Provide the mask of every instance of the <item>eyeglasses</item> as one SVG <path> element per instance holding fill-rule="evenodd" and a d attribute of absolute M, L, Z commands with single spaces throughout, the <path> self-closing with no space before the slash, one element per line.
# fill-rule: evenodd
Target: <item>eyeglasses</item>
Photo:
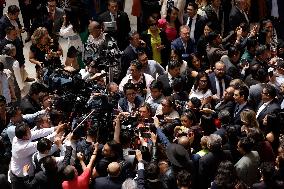
<path fill-rule="evenodd" d="M 207 80 L 199 80 L 199 82 L 203 83 L 207 83 L 209 81 Z"/>

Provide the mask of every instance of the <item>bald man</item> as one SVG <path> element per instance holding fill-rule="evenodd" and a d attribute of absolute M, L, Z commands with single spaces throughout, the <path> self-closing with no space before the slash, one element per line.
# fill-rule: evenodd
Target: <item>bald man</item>
<path fill-rule="evenodd" d="M 121 188 L 123 181 L 120 177 L 121 169 L 120 164 L 117 162 L 111 162 L 108 166 L 107 170 L 108 174 L 108 176 L 104 177 L 100 177 L 96 178 L 93 184 L 93 188 L 106 189 L 121 189 Z"/>

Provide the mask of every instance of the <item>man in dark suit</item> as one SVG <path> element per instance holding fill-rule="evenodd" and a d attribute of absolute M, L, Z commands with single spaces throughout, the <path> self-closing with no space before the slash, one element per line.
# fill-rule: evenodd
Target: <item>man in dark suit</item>
<path fill-rule="evenodd" d="M 212 22 L 214 24 L 212 24 L 215 28 L 215 29 L 221 33 L 223 29 L 222 27 L 223 15 L 223 11 L 221 5 L 221 0 L 212 0 L 211 4 L 210 4 L 205 7 L 205 12 L 207 16 L 208 21 Z"/>
<path fill-rule="evenodd" d="M 56 0 L 48 0 L 47 8 L 49 17 L 48 18 L 48 19 L 50 23 L 50 28 L 48 28 L 49 33 L 52 38 L 56 40 L 58 40 L 59 36 L 58 34 L 63 23 L 63 19 L 64 11 L 56 6 Z"/>
<path fill-rule="evenodd" d="M 233 99 L 235 89 L 233 87 L 229 86 L 224 92 L 223 98 L 220 102 L 216 104 L 215 109 L 218 113 L 219 112 L 222 110 L 227 110 L 230 114 L 231 117 L 233 117 L 234 110 L 235 106 L 234 97 Z"/>
<path fill-rule="evenodd" d="M 140 39 L 140 35 L 139 34 L 136 30 L 133 30 L 129 32 L 128 37 L 129 41 L 129 45 L 127 46 L 123 52 L 121 59 L 121 67 L 120 80 L 126 76 L 128 68 L 129 68 L 130 64 L 131 61 L 137 59 L 137 54 L 139 50 L 146 46 L 145 42 Z"/>
<path fill-rule="evenodd" d="M 236 5 L 232 7 L 229 17 L 230 25 L 230 30 L 234 30 L 242 23 L 247 23 L 245 24 L 249 25 L 249 20 L 248 16 L 245 11 L 246 5 L 246 1 L 244 0 L 236 0 Z"/>
<path fill-rule="evenodd" d="M 194 52 L 195 52 L 194 43 L 190 38 L 190 29 L 188 26 L 184 25 L 180 27 L 180 37 L 174 40 L 171 44 L 171 49 L 173 49 L 177 51 L 182 57 L 183 60 L 188 61 L 189 59 L 189 55 Z"/>
<path fill-rule="evenodd" d="M 213 71 L 210 75 L 209 73 L 209 80 L 211 84 L 211 91 L 215 98 L 216 99 L 222 99 L 225 89 L 230 86 L 229 85 L 231 80 L 231 77 L 227 76 L 225 71 L 226 69 L 225 63 L 220 61 L 219 61 L 215 63 L 214 72 Z"/>
<path fill-rule="evenodd" d="M 241 112 L 247 109 L 251 109 L 250 105 L 248 103 L 249 90 L 247 86 L 243 85 L 244 86 L 240 86 L 236 88 L 235 89 L 234 94 L 234 98 L 236 105 L 234 111 L 233 119 L 233 123 L 237 125 L 241 125 L 242 124 L 240 116 Z"/>
<path fill-rule="evenodd" d="M 119 176 L 121 171 L 120 164 L 116 162 L 113 162 L 109 164 L 107 169 L 108 175 L 109 176 L 104 177 L 100 177 L 96 178 L 93 184 L 94 187 L 92 188 L 99 189 L 121 189 L 122 183 L 122 181 Z"/>
<path fill-rule="evenodd" d="M 269 84 L 267 84 L 263 87 L 261 95 L 262 101 L 261 105 L 258 107 L 256 115 L 258 121 L 261 129 L 263 129 L 264 125 L 263 124 L 263 120 L 267 114 L 276 113 L 278 113 L 280 110 L 280 105 L 277 99 L 275 98 L 277 94 L 277 92 L 276 88 Z"/>
<path fill-rule="evenodd" d="M 229 160 L 233 160 L 230 152 L 225 150 L 222 150 L 222 139 L 219 135 L 215 134 L 211 134 L 209 137 L 207 144 L 209 148 L 209 153 L 200 158 L 199 163 L 199 184 L 198 188 L 202 189 L 206 189 L 210 187 L 210 184 L 214 179 L 215 174 L 221 161 Z"/>
<path fill-rule="evenodd" d="M 162 75 L 158 76 L 157 80 L 161 82 L 163 85 L 163 92 L 164 96 L 171 96 L 171 95 L 173 91 L 172 87 L 172 83 L 174 79 L 175 78 L 180 76 L 180 66 L 181 66 L 179 62 L 177 61 L 170 61 L 168 64 L 168 73 L 166 73 Z"/>
<path fill-rule="evenodd" d="M 107 32 L 108 33 L 117 40 L 118 46 L 120 50 L 121 50 L 125 49 L 128 43 L 127 40 L 128 33 L 129 33 L 131 29 L 130 26 L 130 22 L 127 14 L 124 12 L 118 10 L 118 1 L 116 0 L 108 0 L 108 11 L 105 12 L 100 15 L 98 20 L 100 23 L 104 23 L 106 33 Z"/>
<path fill-rule="evenodd" d="M 7 14 L 3 16 L 2 17 L 0 20 L 0 40 L 5 38 L 6 34 L 5 30 L 9 27 L 13 26 L 16 27 L 17 30 L 21 32 L 22 25 L 21 27 L 21 25 L 18 17 L 20 12 L 20 8 L 15 5 L 12 5 L 8 7 L 8 9 Z M 20 35 L 19 38 L 21 37 Z"/>
<path fill-rule="evenodd" d="M 210 32 L 207 37 L 208 43 L 207 47 L 206 48 L 207 57 L 211 67 L 212 68 L 217 61 L 221 61 L 220 60 L 223 55 L 228 55 L 228 51 L 223 47 L 222 42 L 222 37 L 218 31 L 212 31 L 214 32 Z"/>
<path fill-rule="evenodd" d="M 190 2 L 187 7 L 187 14 L 184 15 L 183 21 L 183 25 L 188 25 L 190 28 L 190 37 L 195 43 L 196 44 L 200 37 L 203 33 L 204 26 L 206 21 L 206 19 L 198 14 L 197 13 L 198 9 L 198 5 L 196 3 L 192 2 Z"/>
<path fill-rule="evenodd" d="M 284 7 L 284 1 L 282 0 L 276 0 L 276 3 L 271 3 L 274 1 L 266 1 L 268 4 L 268 12 L 272 14 L 269 14 L 269 17 L 270 15 L 273 22 L 273 25 L 276 29 L 278 37 L 278 38 L 283 39 L 284 39 L 284 24 L 283 26 L 284 18 L 284 11 L 280 8 Z M 277 5 L 277 9 L 276 7 Z"/>

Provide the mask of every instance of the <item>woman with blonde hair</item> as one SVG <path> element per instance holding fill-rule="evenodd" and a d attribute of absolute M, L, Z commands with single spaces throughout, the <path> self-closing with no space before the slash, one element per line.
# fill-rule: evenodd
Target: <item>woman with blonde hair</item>
<path fill-rule="evenodd" d="M 37 78 L 40 78 L 41 74 L 42 67 L 46 67 L 54 69 L 60 67 L 61 63 L 60 56 L 62 56 L 63 52 L 62 48 L 61 47 L 58 42 L 52 40 L 48 33 L 47 29 L 43 27 L 38 27 L 34 32 L 32 36 L 32 44 L 30 48 L 29 55 L 29 59 L 31 63 L 36 64 L 35 68 L 37 73 Z"/>
<path fill-rule="evenodd" d="M 245 110 L 241 112 L 241 115 L 240 113 L 241 120 L 243 124 L 241 128 L 242 133 L 243 132 L 247 132 L 249 129 L 250 128 L 259 128 L 259 126 L 258 122 L 256 118 L 256 114 L 253 110 L 247 109 L 245 109 Z"/>

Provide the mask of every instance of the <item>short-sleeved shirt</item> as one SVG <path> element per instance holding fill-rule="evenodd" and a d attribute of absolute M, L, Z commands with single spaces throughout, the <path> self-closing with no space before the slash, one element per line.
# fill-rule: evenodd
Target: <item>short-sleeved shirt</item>
<path fill-rule="evenodd" d="M 91 170 L 88 168 L 86 168 L 84 172 L 79 176 L 71 181 L 64 181 L 62 184 L 62 188 L 65 189 L 88 189 L 89 187 L 89 182 L 91 174 Z"/>

